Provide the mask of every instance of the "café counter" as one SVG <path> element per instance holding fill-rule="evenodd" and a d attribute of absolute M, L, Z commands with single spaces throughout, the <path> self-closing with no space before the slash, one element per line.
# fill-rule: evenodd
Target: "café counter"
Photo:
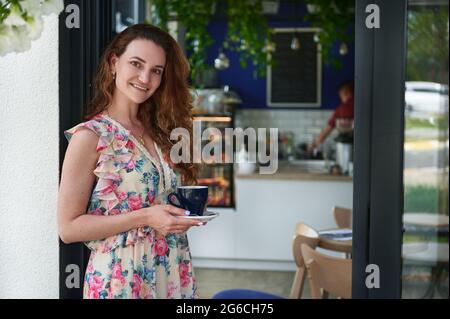
<path fill-rule="evenodd" d="M 217 212 L 221 215 L 204 226 L 191 228 L 188 234 L 192 254 L 195 266 L 215 268 L 233 268 L 263 270 L 295 270 L 292 252 L 292 240 L 297 222 L 304 222 L 318 230 L 336 228 L 332 212 L 332 206 L 339 206 L 352 208 L 353 192 L 352 178 L 347 176 L 336 176 L 321 172 L 290 167 L 283 164 L 276 173 L 267 175 L 255 173 L 249 174 L 235 174 L 235 208 L 210 208 L 211 211 Z"/>

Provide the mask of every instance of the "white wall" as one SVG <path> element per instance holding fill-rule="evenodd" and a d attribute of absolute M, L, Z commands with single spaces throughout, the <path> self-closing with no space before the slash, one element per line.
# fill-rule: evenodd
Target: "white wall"
<path fill-rule="evenodd" d="M 296 270 L 292 251 L 292 241 L 295 231 L 295 227 L 298 222 L 304 222 L 319 231 L 337 227 L 332 212 L 332 206 L 352 207 L 353 191 L 353 184 L 351 180 L 323 180 L 297 179 L 285 180 L 267 176 L 267 178 L 235 178 L 236 209 L 210 209 L 221 214 L 218 218 L 210 222 L 204 227 L 192 228 L 188 234 L 193 261 L 195 267 L 215 268 L 229 268 L 263 270 L 292 271 Z M 321 250 L 324 253 L 339 256 L 343 254 Z"/>
<path fill-rule="evenodd" d="M 0 298 L 58 298 L 58 238 L 56 224 L 56 206 L 58 183 L 59 141 L 58 68 L 58 20 L 55 14 L 44 18 L 45 26 L 41 38 L 33 42 L 31 51 L 19 54 L 10 54 L 0 58 Z"/>

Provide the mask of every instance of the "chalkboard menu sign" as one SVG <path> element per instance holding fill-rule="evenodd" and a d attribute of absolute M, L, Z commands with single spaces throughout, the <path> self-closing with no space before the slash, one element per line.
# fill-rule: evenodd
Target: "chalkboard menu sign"
<path fill-rule="evenodd" d="M 314 41 L 314 35 L 318 33 L 320 29 L 306 28 L 298 28 L 294 29 L 280 28 L 276 28 L 274 32 L 272 40 L 275 44 L 275 52 L 271 53 L 275 63 L 273 66 L 268 66 L 267 79 L 267 102 L 268 106 L 279 107 L 320 107 L 321 103 L 321 68 L 322 64 L 320 50 L 320 45 Z M 298 39 L 298 49 L 294 50 L 290 47 L 294 38 Z"/>

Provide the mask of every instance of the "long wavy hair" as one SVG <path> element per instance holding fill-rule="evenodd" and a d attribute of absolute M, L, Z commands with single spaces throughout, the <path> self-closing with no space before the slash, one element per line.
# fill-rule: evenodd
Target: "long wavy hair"
<path fill-rule="evenodd" d="M 192 138 L 192 105 L 193 101 L 188 87 L 189 64 L 177 42 L 166 32 L 152 25 L 146 24 L 137 24 L 127 28 L 115 37 L 106 48 L 101 58 L 93 84 L 93 97 L 87 106 L 85 119 L 90 119 L 107 109 L 111 102 L 115 87 L 115 83 L 111 70 L 111 59 L 115 53 L 118 58 L 124 53 L 129 43 L 136 39 L 144 39 L 152 41 L 163 49 L 166 55 L 166 64 L 160 86 L 149 99 L 139 105 L 138 118 L 143 124 L 147 132 L 160 148 L 165 157 L 169 159 L 170 150 L 174 143 L 170 139 L 170 133 L 175 128 L 186 128 Z M 198 171 L 198 166 L 192 163 L 179 163 L 174 165 L 174 169 L 180 173 L 184 184 L 196 184 L 196 178 Z M 191 139 L 190 143 L 191 155 L 193 150 Z"/>

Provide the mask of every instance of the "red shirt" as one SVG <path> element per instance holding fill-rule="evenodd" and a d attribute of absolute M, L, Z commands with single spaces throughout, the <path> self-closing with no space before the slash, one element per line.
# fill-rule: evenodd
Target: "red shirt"
<path fill-rule="evenodd" d="M 339 118 L 349 118 L 353 119 L 354 117 L 354 99 L 352 96 L 347 102 L 340 105 L 336 108 L 331 118 L 329 119 L 328 124 L 330 127 L 334 128 L 336 124 L 336 119 Z"/>

